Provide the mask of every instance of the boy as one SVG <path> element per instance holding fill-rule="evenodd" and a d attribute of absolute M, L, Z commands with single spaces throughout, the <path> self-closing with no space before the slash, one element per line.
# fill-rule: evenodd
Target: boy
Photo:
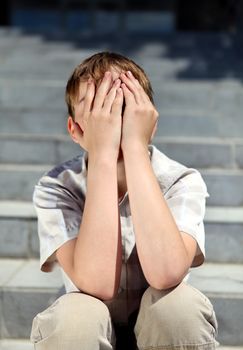
<path fill-rule="evenodd" d="M 156 131 L 158 115 L 153 102 L 151 85 L 144 71 L 130 59 L 114 53 L 102 52 L 92 56 L 76 67 L 67 84 L 66 91 L 66 100 L 68 107 L 68 130 L 73 140 L 83 148 L 83 154 L 55 168 L 42 177 L 35 189 L 34 202 L 37 211 L 40 242 L 41 266 L 42 271 L 50 271 L 56 260 L 62 269 L 67 293 L 61 297 L 46 310 L 36 316 L 33 322 L 31 338 L 37 349 L 79 350 L 115 349 L 117 336 L 122 325 L 134 326 L 135 340 L 134 349 L 201 348 L 214 349 L 217 343 L 215 339 L 217 324 L 212 305 L 204 295 L 186 283 L 185 278 L 190 268 L 201 265 L 204 260 L 204 232 L 203 221 L 207 192 L 206 187 L 198 171 L 186 167 L 168 158 L 150 143 Z"/>

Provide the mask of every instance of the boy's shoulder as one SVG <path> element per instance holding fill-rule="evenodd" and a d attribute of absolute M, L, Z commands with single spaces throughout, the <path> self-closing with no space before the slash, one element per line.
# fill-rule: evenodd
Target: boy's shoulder
<path fill-rule="evenodd" d="M 71 194 L 81 195 L 86 193 L 86 184 L 87 170 L 86 165 L 87 153 L 88 152 L 84 151 L 73 158 L 69 160 L 59 164 L 43 174 L 39 180 L 35 187 L 35 193 L 39 191 L 43 192 L 51 192 L 56 191 L 64 193 L 65 192 Z"/>
<path fill-rule="evenodd" d="M 61 177 L 63 173 L 68 172 L 72 172 L 78 174 L 83 174 L 87 171 L 85 162 L 87 158 L 87 152 L 83 151 L 83 152 L 76 156 L 71 159 L 70 159 L 55 166 L 44 174 L 44 176 L 47 176 L 53 178 L 57 178 Z"/>
<path fill-rule="evenodd" d="M 206 189 L 206 185 L 200 173 L 197 169 L 189 167 L 169 157 L 154 145 L 150 143 L 149 148 L 152 168 L 157 178 L 164 193 L 180 180 L 183 180 L 183 184 L 195 184 L 200 186 Z"/>

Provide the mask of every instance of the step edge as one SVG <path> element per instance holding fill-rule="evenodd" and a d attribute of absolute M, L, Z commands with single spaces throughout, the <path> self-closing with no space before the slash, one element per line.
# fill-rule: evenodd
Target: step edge
<path fill-rule="evenodd" d="M 209 223 L 234 223 L 243 224 L 243 207 L 219 207 L 207 206 L 206 211 L 204 222 Z M 0 202 L 0 218 L 16 218 L 36 219 L 37 215 L 34 206 L 32 202 L 24 201 L 2 200 Z"/>

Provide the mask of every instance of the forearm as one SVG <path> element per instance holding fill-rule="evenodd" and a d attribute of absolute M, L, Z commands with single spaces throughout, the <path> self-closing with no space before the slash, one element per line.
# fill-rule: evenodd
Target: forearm
<path fill-rule="evenodd" d="M 183 240 L 172 215 L 167 205 L 162 193 L 156 177 L 153 171 L 147 148 L 139 146 L 137 147 L 129 148 L 123 152 L 124 156 L 127 184 L 131 211 L 135 234 L 137 250 L 143 271 L 148 283 L 156 288 L 161 289 L 171 286 L 186 274 L 188 263 L 188 258 L 186 249 Z"/>
<path fill-rule="evenodd" d="M 116 292 L 119 286 L 121 270 L 121 262 L 122 256 L 120 226 L 120 219 L 118 205 L 117 172 L 117 164 L 116 160 L 103 159 L 93 160 L 90 156 L 88 166 L 87 187 L 87 191 L 84 210 L 80 230 L 75 248 L 74 259 L 74 271 L 80 271 L 80 283 L 84 291 L 96 295 L 104 295 L 104 298 L 110 299 Z"/>

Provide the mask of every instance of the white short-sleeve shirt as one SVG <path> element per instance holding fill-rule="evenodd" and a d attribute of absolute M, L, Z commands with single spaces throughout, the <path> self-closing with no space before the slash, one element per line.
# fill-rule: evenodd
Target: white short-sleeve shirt
<path fill-rule="evenodd" d="M 51 271 L 56 260 L 55 251 L 67 241 L 77 237 L 82 218 L 86 194 L 87 172 L 86 161 L 89 155 L 85 150 L 82 154 L 54 168 L 43 176 L 35 187 L 33 198 L 38 218 L 38 232 L 40 243 L 40 266 L 43 271 Z M 203 261 L 205 254 L 205 236 L 203 220 L 205 213 L 205 203 L 208 196 L 206 185 L 197 169 L 187 167 L 169 158 L 155 146 L 150 144 L 148 150 L 152 167 L 161 189 L 161 193 L 164 197 L 171 211 L 179 230 L 190 234 L 197 242 L 197 260 Z M 128 194 L 127 192 L 119 203 L 121 226 L 123 263 L 120 287 L 118 295 L 114 300 L 105 302 L 109 308 L 114 321 L 118 323 L 126 323 L 129 315 L 138 308 L 142 294 L 148 286 L 138 259 Z M 66 292 L 77 291 L 79 290 L 62 270 Z"/>

